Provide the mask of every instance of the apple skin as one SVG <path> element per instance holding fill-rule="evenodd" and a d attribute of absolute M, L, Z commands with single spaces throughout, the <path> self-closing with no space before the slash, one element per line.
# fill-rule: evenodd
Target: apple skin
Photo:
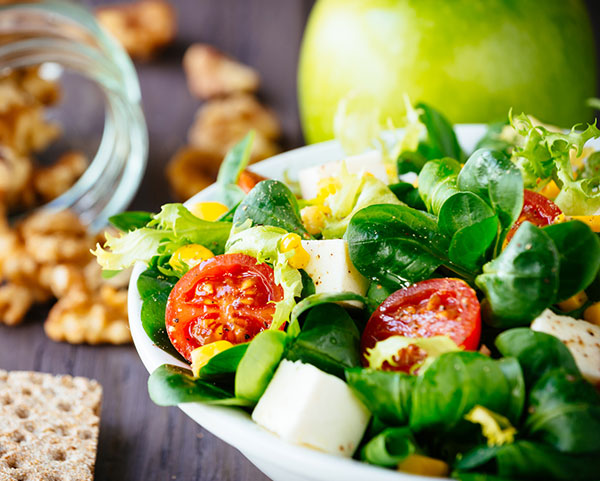
<path fill-rule="evenodd" d="M 582 0 L 318 0 L 309 18 L 301 49 L 298 76 L 298 93 L 301 119 L 306 140 L 311 143 L 333 138 L 333 118 L 340 100 L 352 92 L 381 110 L 382 119 L 391 118 L 398 123 L 404 116 L 403 94 L 407 92 L 412 102 L 424 101 L 443 112 L 454 123 L 490 122 L 505 119 L 511 106 L 516 113 L 527 112 L 546 122 L 566 127 L 591 119 L 591 110 L 584 105 L 586 99 L 596 94 L 597 71 L 595 47 L 589 17 Z"/>

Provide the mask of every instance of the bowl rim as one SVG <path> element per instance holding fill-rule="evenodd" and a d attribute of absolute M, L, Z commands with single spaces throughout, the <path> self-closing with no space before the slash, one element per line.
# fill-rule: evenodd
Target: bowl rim
<path fill-rule="evenodd" d="M 253 422 L 248 413 L 239 408 L 209 405 L 198 403 L 185 403 L 177 406 L 186 414 L 205 429 L 240 451 L 253 462 L 259 459 L 285 469 L 290 469 L 290 464 L 298 464 L 305 473 L 316 469 L 320 470 L 320 479 L 337 479 L 356 480 L 370 479 L 374 481 L 415 481 L 433 478 L 390 470 L 345 457 L 329 454 L 287 442 Z M 189 368 L 189 366 L 154 345 L 143 329 L 141 322 L 141 300 L 136 285 L 138 277 L 146 267 L 143 263 L 137 263 L 132 270 L 129 286 L 128 303 L 129 322 L 135 348 L 149 374 L 162 364 L 169 363 Z M 302 166 L 317 165 L 345 157 L 339 142 L 333 140 L 301 147 L 282 153 L 252 165 L 250 169 L 260 174 L 272 175 L 273 170 L 281 170 L 281 166 L 288 163 L 293 165 L 310 156 L 313 160 L 304 162 Z M 472 150 L 475 144 L 475 138 L 481 137 L 485 130 L 485 124 L 460 124 L 455 127 L 460 144 L 468 150 Z M 214 186 L 210 186 L 188 200 L 186 204 L 209 199 Z"/>

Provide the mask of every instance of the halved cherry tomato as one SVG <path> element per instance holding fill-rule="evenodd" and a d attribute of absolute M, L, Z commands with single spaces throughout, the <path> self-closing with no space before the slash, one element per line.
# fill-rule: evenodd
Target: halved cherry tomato
<path fill-rule="evenodd" d="M 267 180 L 267 178 L 262 176 L 261 175 L 248 170 L 243 170 L 240 174 L 239 179 L 238 177 L 237 185 L 246 193 L 250 192 L 258 183 L 264 180 Z"/>
<path fill-rule="evenodd" d="M 234 344 L 250 341 L 260 332 L 270 327 L 275 309 L 274 303 L 283 299 L 283 288 L 275 284 L 273 268 L 266 264 L 258 264 L 255 258 L 242 254 L 224 254 L 209 259 L 191 269 L 178 281 L 169 295 L 166 311 L 166 321 L 167 333 L 173 345 L 186 359 L 191 360 L 191 352 L 198 347 L 220 340 L 226 340 Z"/>
<path fill-rule="evenodd" d="M 547 226 L 555 222 L 556 218 L 562 213 L 559 207 L 549 199 L 541 194 L 527 189 L 524 189 L 524 196 L 523 207 L 519 217 L 507 234 L 505 241 L 506 246 L 523 222 L 528 221 L 539 227 Z"/>
<path fill-rule="evenodd" d="M 362 364 L 367 365 L 366 350 L 374 347 L 377 342 L 396 335 L 414 338 L 422 338 L 445 335 L 451 338 L 457 345 L 469 350 L 476 350 L 479 343 L 481 327 L 480 305 L 474 290 L 460 279 L 444 278 L 426 280 L 392 293 L 371 316 L 363 332 L 361 340 Z M 394 369 L 408 372 L 413 364 L 422 360 L 422 353 L 420 349 L 414 349 L 410 346 L 400 352 L 395 360 L 398 365 Z"/>

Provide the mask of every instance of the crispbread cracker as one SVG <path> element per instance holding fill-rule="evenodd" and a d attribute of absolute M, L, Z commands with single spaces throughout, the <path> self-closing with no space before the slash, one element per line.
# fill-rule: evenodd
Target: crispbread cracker
<path fill-rule="evenodd" d="M 102 387 L 96 382 L 82 377 L 56 376 L 41 373 L 20 371 L 10 372 L 0 370 L 0 481 L 92 481 L 97 448 Z"/>

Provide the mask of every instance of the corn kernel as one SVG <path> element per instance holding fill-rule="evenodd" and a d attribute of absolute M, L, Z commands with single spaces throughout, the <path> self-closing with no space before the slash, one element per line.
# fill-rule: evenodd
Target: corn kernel
<path fill-rule="evenodd" d="M 301 239 L 299 235 L 294 233 L 291 233 L 286 235 L 281 239 L 279 248 L 282 253 L 285 253 L 293 251 L 293 255 L 287 259 L 289 266 L 296 269 L 304 269 L 310 260 L 310 256 L 301 243 Z"/>
<path fill-rule="evenodd" d="M 557 304 L 558 307 L 564 312 L 570 312 L 583 306 L 588 299 L 586 292 L 582 291 L 569 298 Z"/>
<path fill-rule="evenodd" d="M 183 246 L 176 250 L 172 255 L 169 261 L 169 265 L 174 269 L 179 270 L 184 270 L 187 268 L 191 268 L 210 258 L 214 257 L 214 255 L 210 250 L 199 244 L 188 244 L 190 245 Z"/>
<path fill-rule="evenodd" d="M 552 180 L 539 192 L 547 198 L 553 200 L 557 197 L 560 192 L 560 190 L 554 180 Z"/>
<path fill-rule="evenodd" d="M 317 186 L 319 190 L 317 195 L 316 200 L 322 202 L 329 196 L 334 194 L 338 191 L 341 186 L 340 181 L 333 177 L 328 177 L 319 180 Z"/>
<path fill-rule="evenodd" d="M 320 233 L 323 229 L 325 225 L 325 210 L 323 207 L 314 205 L 305 207 L 301 211 L 301 218 L 304 225 L 308 232 L 312 235 Z"/>
<path fill-rule="evenodd" d="M 206 365 L 209 361 L 212 358 L 218 354 L 234 346 L 231 342 L 224 340 L 219 340 L 197 348 L 191 352 L 192 369 L 194 377 L 198 377 L 200 369 Z"/>
<path fill-rule="evenodd" d="M 586 321 L 596 325 L 600 325 L 600 302 L 596 302 L 587 308 L 584 312 L 583 316 Z"/>
<path fill-rule="evenodd" d="M 192 205 L 189 209 L 192 214 L 199 218 L 203 220 L 210 221 L 216 221 L 225 214 L 229 210 L 227 206 L 221 203 L 217 202 L 210 202 L 199 202 Z"/>
<path fill-rule="evenodd" d="M 294 233 L 289 233 L 282 238 L 280 242 L 280 252 L 285 253 L 295 249 L 301 245 L 301 239 L 299 235 Z"/>
<path fill-rule="evenodd" d="M 449 465 L 443 461 L 430 457 L 417 454 L 412 454 L 398 464 L 398 470 L 401 471 L 424 476 L 441 477 L 446 477 L 449 473 Z"/>

